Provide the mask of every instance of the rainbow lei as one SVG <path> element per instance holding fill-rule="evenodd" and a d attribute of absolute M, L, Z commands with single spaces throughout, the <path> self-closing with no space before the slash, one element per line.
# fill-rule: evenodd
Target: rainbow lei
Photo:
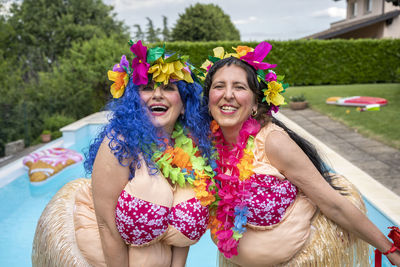
<path fill-rule="evenodd" d="M 192 139 L 188 137 L 185 133 L 187 133 L 180 123 L 176 123 L 171 137 L 175 142 L 174 147 L 167 145 L 167 147 L 163 149 L 163 147 L 154 152 L 152 159 L 165 177 L 171 180 L 173 184 L 177 184 L 183 188 L 187 182 L 193 186 L 196 194 L 196 198 L 200 201 L 203 206 L 207 206 L 216 200 L 212 192 L 215 183 L 213 178 L 214 176 L 214 171 L 210 164 L 215 164 L 213 160 L 202 157 L 199 150 L 198 146 L 195 145 Z"/>
<path fill-rule="evenodd" d="M 192 72 L 197 83 L 205 75 L 189 63 L 188 62 L 188 56 L 181 56 L 175 53 L 169 56 L 166 55 L 165 47 L 156 47 L 150 48 L 143 46 L 140 40 L 137 43 L 129 42 L 131 46 L 130 49 L 134 56 L 130 67 L 125 55 L 123 55 L 119 64 L 114 65 L 113 70 L 108 71 L 108 79 L 114 82 L 111 87 L 111 93 L 115 99 L 122 96 L 129 81 L 130 76 L 134 85 L 143 85 L 148 84 L 149 80 L 153 80 L 156 83 L 157 87 L 162 84 L 167 84 L 172 81 L 183 80 L 189 83 L 193 83 L 194 81 L 191 76 Z"/>
<path fill-rule="evenodd" d="M 216 201 L 211 206 L 211 217 L 209 226 L 212 234 L 216 237 L 218 249 L 228 258 L 238 254 L 237 247 L 240 239 L 246 230 L 245 226 L 247 222 L 248 204 L 247 202 L 250 196 L 251 182 L 249 178 L 255 173 L 251 170 L 255 169 L 253 165 L 254 156 L 253 152 L 254 146 L 254 136 L 260 131 L 260 125 L 254 118 L 249 118 L 244 124 L 239 133 L 238 141 L 234 146 L 228 145 L 224 138 L 221 130 L 214 120 L 211 126 L 216 140 L 215 146 L 219 155 L 217 162 L 217 168 L 213 170 L 218 174 L 214 178 L 216 182 L 217 189 L 216 194 Z"/>
<path fill-rule="evenodd" d="M 271 69 L 276 67 L 276 64 L 272 64 L 264 62 L 263 61 L 273 46 L 267 42 L 262 42 L 254 48 L 243 46 L 231 47 L 237 53 L 226 53 L 223 47 L 217 47 L 213 49 L 214 56 L 209 56 L 207 60 L 200 67 L 208 72 L 212 65 L 219 60 L 230 57 L 236 57 L 246 62 L 255 68 L 259 82 L 263 82 L 267 84 L 267 88 L 263 89 L 264 97 L 262 101 L 267 103 L 275 113 L 279 111 L 279 106 L 285 103 L 284 98 L 281 94 L 283 93 L 288 86 L 288 84 L 283 83 L 284 75 L 278 75 Z"/>

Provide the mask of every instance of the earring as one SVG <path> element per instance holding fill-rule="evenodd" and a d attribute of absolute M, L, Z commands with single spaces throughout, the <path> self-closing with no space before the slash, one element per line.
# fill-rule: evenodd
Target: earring
<path fill-rule="evenodd" d="M 252 110 L 251 116 L 254 117 L 257 115 L 258 111 L 256 110 Z"/>

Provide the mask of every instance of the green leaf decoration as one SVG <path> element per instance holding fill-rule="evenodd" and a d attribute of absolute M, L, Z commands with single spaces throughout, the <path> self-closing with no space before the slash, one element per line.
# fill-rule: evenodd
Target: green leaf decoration
<path fill-rule="evenodd" d="M 179 186 L 184 187 L 186 182 L 186 180 L 184 175 L 181 171 L 180 168 L 174 168 L 178 170 L 177 178 L 177 182 Z"/>
<path fill-rule="evenodd" d="M 265 72 L 263 70 L 259 69 L 258 71 L 257 69 L 257 75 L 262 77 L 265 76 Z"/>
<path fill-rule="evenodd" d="M 233 235 L 232 238 L 236 240 L 236 241 L 240 239 L 243 235 L 235 231 L 233 231 Z"/>
<path fill-rule="evenodd" d="M 154 63 L 156 60 L 163 56 L 165 49 L 160 47 L 155 47 L 153 48 L 149 48 L 147 52 L 147 62 L 150 64 Z"/>
<path fill-rule="evenodd" d="M 191 157 L 191 162 L 194 169 L 197 169 L 202 170 L 204 167 L 205 163 L 205 159 L 201 157 Z"/>
<path fill-rule="evenodd" d="M 164 177 L 168 177 L 170 174 L 172 170 L 173 169 L 171 165 L 166 163 L 165 161 L 162 165 L 162 172 L 164 176 Z M 171 180 L 173 183 L 175 182 L 171 179 Z"/>
<path fill-rule="evenodd" d="M 175 168 L 171 167 L 169 174 L 169 177 L 173 183 L 176 183 L 178 180 L 178 176 L 180 172 L 180 168 L 176 167 Z"/>
<path fill-rule="evenodd" d="M 282 84 L 282 85 L 285 91 L 289 86 L 289 83 L 286 83 Z"/>
<path fill-rule="evenodd" d="M 171 63 L 178 60 L 179 59 L 179 55 L 176 53 L 172 55 L 164 60 L 165 63 Z"/>
<path fill-rule="evenodd" d="M 277 75 L 277 81 L 279 82 L 283 81 L 283 80 L 285 76 L 286 75 Z"/>
<path fill-rule="evenodd" d="M 204 172 L 205 171 L 208 173 L 212 173 L 212 171 L 213 171 L 211 166 L 210 165 L 206 165 L 204 168 Z"/>
<path fill-rule="evenodd" d="M 209 60 L 213 63 L 217 62 L 218 61 L 222 59 L 216 57 L 210 56 L 209 55 Z"/>
<path fill-rule="evenodd" d="M 180 61 L 183 63 L 185 63 L 189 60 L 189 56 L 187 55 L 182 56 L 180 57 Z"/>
<path fill-rule="evenodd" d="M 131 46 L 135 43 L 131 40 L 129 40 L 128 43 L 129 46 Z"/>
<path fill-rule="evenodd" d="M 266 102 L 266 97 L 263 97 L 262 102 Z"/>
<path fill-rule="evenodd" d="M 246 149 L 250 150 L 254 149 L 254 136 L 250 135 L 248 139 L 247 146 L 246 144 Z"/>

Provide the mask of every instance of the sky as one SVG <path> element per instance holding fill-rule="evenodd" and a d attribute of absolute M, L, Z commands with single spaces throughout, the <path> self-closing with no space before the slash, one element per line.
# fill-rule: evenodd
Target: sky
<path fill-rule="evenodd" d="M 168 19 L 168 28 L 173 28 L 180 14 L 183 14 L 186 8 L 197 3 L 209 4 L 210 3 L 218 5 L 231 19 L 234 24 L 240 32 L 242 41 L 283 40 L 289 40 L 298 39 L 329 28 L 331 23 L 345 18 L 346 10 L 346 1 L 322 0 L 213 0 L 215 1 L 207 0 L 102 0 L 107 4 L 113 6 L 118 20 L 123 21 L 126 25 L 130 27 L 132 34 L 134 33 L 134 24 L 139 24 L 144 31 L 147 23 L 146 17 L 150 17 L 156 28 L 163 28 L 162 17 L 164 14 Z"/>

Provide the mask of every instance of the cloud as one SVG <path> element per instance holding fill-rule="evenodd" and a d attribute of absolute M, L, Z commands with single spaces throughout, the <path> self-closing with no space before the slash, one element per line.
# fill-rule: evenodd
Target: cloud
<path fill-rule="evenodd" d="M 232 22 L 236 25 L 247 24 L 255 22 L 259 20 L 257 17 L 251 16 L 250 17 L 246 19 L 235 20 Z"/>
<path fill-rule="evenodd" d="M 345 18 L 346 16 L 346 9 L 344 8 L 333 7 L 329 7 L 329 8 L 313 12 L 312 15 L 312 17 L 322 17 L 339 18 Z"/>
<path fill-rule="evenodd" d="M 22 4 L 20 2 L 10 1 L 3 1 L 0 6 L 0 15 L 4 16 L 8 16 L 12 14 L 10 14 L 11 5 L 14 3 L 18 5 Z"/>
<path fill-rule="evenodd" d="M 156 8 L 162 6 L 164 6 L 170 4 L 177 4 L 182 3 L 185 1 L 183 0 L 162 0 L 164 1 L 156 0 L 112 0 L 111 3 L 117 11 L 138 10 L 148 8 Z M 109 2 L 111 1 L 107 1 L 105 2 Z"/>

